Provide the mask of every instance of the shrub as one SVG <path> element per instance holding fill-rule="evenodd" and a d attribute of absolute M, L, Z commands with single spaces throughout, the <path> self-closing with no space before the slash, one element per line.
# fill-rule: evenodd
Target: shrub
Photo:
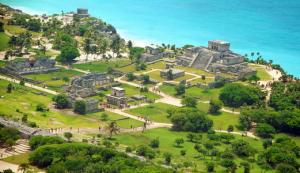
<path fill-rule="evenodd" d="M 273 137 L 274 134 L 276 134 L 276 131 L 274 127 L 268 124 L 263 123 L 259 123 L 257 127 L 257 131 L 260 136 L 265 137 Z"/>
<path fill-rule="evenodd" d="M 22 79 L 20 82 L 21 87 L 22 86 L 26 85 L 25 84 L 25 83 Z"/>
<path fill-rule="evenodd" d="M 142 71 L 143 70 L 146 70 L 147 66 L 145 63 L 142 63 L 140 67 Z"/>
<path fill-rule="evenodd" d="M 79 100 L 75 101 L 75 104 L 74 111 L 78 112 L 82 114 L 84 114 L 86 111 L 86 102 L 83 100 Z"/>
<path fill-rule="evenodd" d="M 175 88 L 176 91 L 178 95 L 185 93 L 185 87 L 186 89 L 185 85 L 181 84 L 180 85 L 176 85 Z"/>
<path fill-rule="evenodd" d="M 97 137 L 100 138 L 102 137 L 102 134 L 97 134 Z"/>
<path fill-rule="evenodd" d="M 41 103 L 37 105 L 36 111 L 45 111 L 43 110 L 47 107 L 43 104 Z"/>
<path fill-rule="evenodd" d="M 86 139 L 82 139 L 83 144 L 84 143 L 88 143 L 88 140 Z"/>
<path fill-rule="evenodd" d="M 141 70 L 141 66 L 137 65 L 135 68 L 136 71 L 140 71 Z"/>
<path fill-rule="evenodd" d="M 28 119 L 28 115 L 27 114 L 23 114 L 22 121 L 24 123 L 26 123 Z"/>
<path fill-rule="evenodd" d="M 37 124 L 34 122 L 29 122 L 28 126 L 34 128 L 32 127 L 37 127 Z"/>
<path fill-rule="evenodd" d="M 9 83 L 7 88 L 7 92 L 10 93 L 11 93 L 11 91 L 13 87 L 14 86 L 10 83 Z"/>
<path fill-rule="evenodd" d="M 211 99 L 210 102 L 210 106 L 209 110 L 211 113 L 215 113 L 219 111 L 222 107 L 223 105 L 222 101 L 218 100 L 215 100 Z"/>
<path fill-rule="evenodd" d="M 187 97 L 185 98 L 181 101 L 181 105 L 182 104 L 188 107 L 196 107 L 197 103 L 198 102 L 196 98 L 192 97 Z"/>
<path fill-rule="evenodd" d="M 131 153 L 132 152 L 132 148 L 130 147 L 126 147 L 126 150 L 124 150 L 128 153 Z"/>
<path fill-rule="evenodd" d="M 133 73 L 131 72 L 128 74 L 127 75 L 129 81 L 133 81 L 134 79 L 135 78 Z"/>
<path fill-rule="evenodd" d="M 101 118 L 104 118 L 102 119 L 107 120 L 108 114 L 104 112 L 103 114 L 102 112 Z"/>
<path fill-rule="evenodd" d="M 186 155 L 186 151 L 188 150 L 181 150 L 180 153 L 182 156 Z"/>
<path fill-rule="evenodd" d="M 19 109 L 16 109 L 16 112 L 19 112 Z"/>
<path fill-rule="evenodd" d="M 159 146 L 159 137 L 156 138 L 151 140 L 150 144 L 148 145 L 151 146 L 153 148 L 158 148 Z"/>

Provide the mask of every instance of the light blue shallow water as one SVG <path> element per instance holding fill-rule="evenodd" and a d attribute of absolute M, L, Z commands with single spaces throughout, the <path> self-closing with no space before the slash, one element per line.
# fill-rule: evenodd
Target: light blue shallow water
<path fill-rule="evenodd" d="M 207 41 L 217 39 L 227 41 L 231 43 L 231 49 L 235 52 L 242 54 L 254 52 L 260 52 L 263 58 L 268 60 L 272 59 L 274 63 L 279 64 L 290 74 L 300 77 L 300 0 L 294 0 L 287 1 L 277 0 L 253 0 L 245 2 L 238 0 L 219 1 L 199 0 L 153 0 L 149 1 L 139 0 L 91 0 L 87 1 L 79 0 L 66 1 L 58 0 L 0 0 L 1 3 L 22 9 L 24 12 L 41 14 L 45 13 L 49 14 L 65 12 L 74 11 L 79 7 L 84 8 L 88 8 L 90 14 L 95 17 L 100 17 L 105 21 L 114 25 L 122 37 L 133 39 L 138 43 L 143 44 L 176 44 L 177 48 L 187 44 L 192 44 L 196 46 L 204 45 L 207 46 Z"/>

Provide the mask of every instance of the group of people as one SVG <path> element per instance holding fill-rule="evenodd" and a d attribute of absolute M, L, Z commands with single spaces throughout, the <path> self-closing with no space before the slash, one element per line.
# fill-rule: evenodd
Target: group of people
<path fill-rule="evenodd" d="M 160 90 L 154 86 L 152 89 L 153 92 L 155 93 L 159 93 L 160 95 Z"/>
<path fill-rule="evenodd" d="M 48 131 L 53 133 L 55 130 L 55 132 L 62 131 L 62 127 L 58 127 L 60 128 L 54 128 L 48 129 L 50 130 Z M 72 127 L 71 126 L 71 128 L 72 128 Z"/>

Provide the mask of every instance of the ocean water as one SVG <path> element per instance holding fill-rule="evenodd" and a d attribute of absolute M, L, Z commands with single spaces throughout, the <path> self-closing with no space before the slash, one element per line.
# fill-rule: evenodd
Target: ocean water
<path fill-rule="evenodd" d="M 279 64 L 290 74 L 300 78 L 300 0 L 294 0 L 287 1 L 277 0 L 256 0 L 246 1 L 234 0 L 222 1 L 200 0 L 153 0 L 149 1 L 141 0 L 90 0 L 86 1 L 78 0 L 67 1 L 59 0 L 0 0 L 0 3 L 20 9 L 30 14 L 61 14 L 62 9 L 65 12 L 75 11 L 79 8 L 88 8 L 90 14 L 95 17 L 99 17 L 108 23 L 112 24 L 117 30 L 120 35 L 127 40 L 132 39 L 136 45 L 145 45 L 150 44 L 161 45 L 162 43 L 174 45 L 180 47 L 186 44 L 191 44 L 195 46 L 207 45 L 208 40 L 212 40 L 217 39 L 227 41 L 231 43 L 231 50 L 237 53 L 246 54 L 251 58 L 251 52 L 260 52 L 262 58 L 268 60 L 272 59 L 275 64 Z M 255 54 L 254 59 L 258 58 Z"/>

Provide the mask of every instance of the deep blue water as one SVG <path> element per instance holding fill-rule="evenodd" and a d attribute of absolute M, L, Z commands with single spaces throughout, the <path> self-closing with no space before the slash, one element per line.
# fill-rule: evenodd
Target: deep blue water
<path fill-rule="evenodd" d="M 1 3 L 21 9 L 25 12 L 32 14 L 43 13 L 51 14 L 55 13 L 60 14 L 62 9 L 64 12 L 75 11 L 78 7 L 87 8 L 92 16 L 100 18 L 116 27 L 121 36 L 126 39 L 132 39 L 138 44 L 174 44 L 178 47 L 188 44 L 192 44 L 196 46 L 207 45 L 208 40 L 212 40 L 217 39 L 227 41 L 231 43 L 231 49 L 235 52 L 248 55 L 252 52 L 259 52 L 266 61 L 272 59 L 275 64 L 279 64 L 290 74 L 300 77 L 300 2 L 299 0 L 281 1 L 283 0 L 253 0 L 244 2 L 239 0 L 218 1 L 200 0 L 153 0 L 149 1 L 139 0 L 91 0 L 87 1 L 77 0 L 68 1 L 56 0 L 0 0 Z"/>

